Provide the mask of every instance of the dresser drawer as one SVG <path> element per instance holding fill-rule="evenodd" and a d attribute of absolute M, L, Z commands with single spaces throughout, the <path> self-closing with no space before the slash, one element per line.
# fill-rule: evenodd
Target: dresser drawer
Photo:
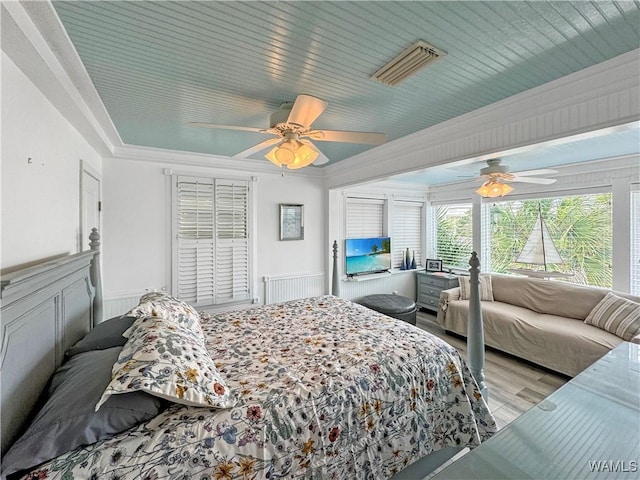
<path fill-rule="evenodd" d="M 425 295 L 421 295 L 418 299 L 418 305 L 425 308 L 428 307 L 434 307 L 431 309 L 438 309 L 439 297 L 429 296 Z"/>
<path fill-rule="evenodd" d="M 443 288 L 430 285 L 422 285 L 419 289 L 419 293 L 422 294 L 431 296 L 435 296 L 439 297 L 440 293 L 443 289 Z"/>
<path fill-rule="evenodd" d="M 419 283 L 423 286 L 432 286 L 443 287 L 447 284 L 447 279 L 439 277 L 423 275 L 419 275 L 418 279 Z"/>
<path fill-rule="evenodd" d="M 453 288 L 458 286 L 458 278 L 452 275 L 445 276 L 432 274 L 427 272 L 417 272 L 417 305 L 421 308 L 426 308 L 433 311 L 437 311 L 439 304 L 439 300 L 442 290 Z"/>

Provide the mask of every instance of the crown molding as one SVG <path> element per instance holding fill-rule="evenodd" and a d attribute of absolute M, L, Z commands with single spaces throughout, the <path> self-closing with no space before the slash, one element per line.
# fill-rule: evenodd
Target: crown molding
<path fill-rule="evenodd" d="M 11 1 L 2 3 L 2 49 L 27 76 L 54 106 L 100 155 L 110 155 L 114 147 L 123 144 L 88 74 L 50 2 Z"/>
<path fill-rule="evenodd" d="M 131 145 L 124 145 L 114 148 L 112 156 L 117 159 L 175 165 L 193 166 L 236 171 L 249 173 L 294 175 L 300 177 L 322 178 L 324 175 L 321 168 L 313 166 L 295 170 L 281 169 L 266 160 L 244 159 L 234 159 L 230 157 L 181 151 L 150 147 L 142 147 Z"/>

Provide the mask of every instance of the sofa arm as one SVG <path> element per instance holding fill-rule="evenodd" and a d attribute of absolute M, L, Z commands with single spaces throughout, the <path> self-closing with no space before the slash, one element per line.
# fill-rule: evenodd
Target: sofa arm
<path fill-rule="evenodd" d="M 439 302 L 439 306 L 437 314 L 437 321 L 440 325 L 444 325 L 444 319 L 449 302 L 460 298 L 460 287 L 455 287 L 450 289 L 444 290 L 441 291 Z"/>

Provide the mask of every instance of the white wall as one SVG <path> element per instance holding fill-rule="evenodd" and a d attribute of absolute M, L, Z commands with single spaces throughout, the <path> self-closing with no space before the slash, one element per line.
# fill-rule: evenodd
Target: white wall
<path fill-rule="evenodd" d="M 0 268 L 4 269 L 56 255 L 80 251 L 79 239 L 80 223 L 80 159 L 85 160 L 96 172 L 101 172 L 101 157 L 83 138 L 20 70 L 6 54 L 2 51 L 1 64 L 1 87 L 2 91 L 1 202 L 2 223 Z"/>
<path fill-rule="evenodd" d="M 254 294 L 262 303 L 264 295 L 263 275 L 276 276 L 289 274 L 325 272 L 325 263 L 331 246 L 326 245 L 324 188 L 322 178 L 286 173 L 284 178 L 276 168 L 273 174 L 263 173 L 252 174 L 245 172 L 176 164 L 109 158 L 103 161 L 103 284 L 106 302 L 115 302 L 119 299 L 128 301 L 148 289 L 170 288 L 171 274 L 171 176 L 165 175 L 164 169 L 171 169 L 173 173 L 202 174 L 232 178 L 258 177 L 253 185 L 257 191 L 256 211 L 257 239 L 256 290 Z M 305 239 L 300 241 L 279 241 L 279 207 L 280 203 L 304 203 L 305 213 Z"/>

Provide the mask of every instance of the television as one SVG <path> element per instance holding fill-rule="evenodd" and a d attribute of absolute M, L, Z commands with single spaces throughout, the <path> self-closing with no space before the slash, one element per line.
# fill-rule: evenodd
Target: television
<path fill-rule="evenodd" d="M 386 272 L 391 269 L 391 260 L 390 237 L 376 237 L 372 238 L 361 238 L 345 239 L 346 276 L 350 276 Z"/>

